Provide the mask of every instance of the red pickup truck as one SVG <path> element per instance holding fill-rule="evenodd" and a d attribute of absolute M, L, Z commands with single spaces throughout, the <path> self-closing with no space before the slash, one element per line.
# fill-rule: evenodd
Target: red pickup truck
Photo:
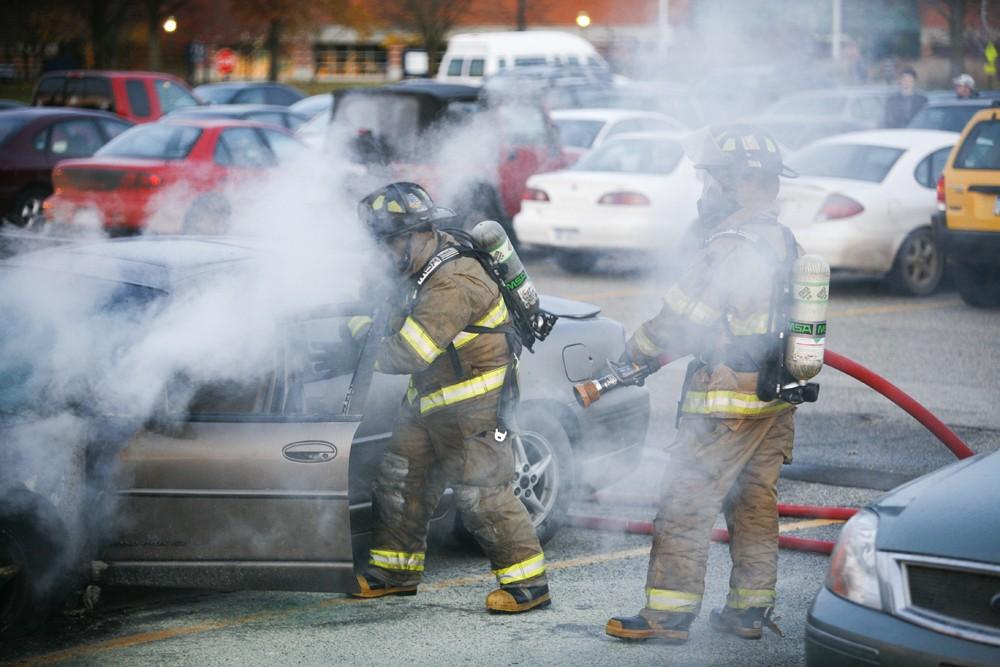
<path fill-rule="evenodd" d="M 152 122 L 171 111 L 201 103 L 183 81 L 169 74 L 149 72 L 87 70 L 50 71 L 41 77 L 35 89 L 32 102 L 32 106 L 53 106 L 86 108 L 113 112 L 135 123 Z"/>

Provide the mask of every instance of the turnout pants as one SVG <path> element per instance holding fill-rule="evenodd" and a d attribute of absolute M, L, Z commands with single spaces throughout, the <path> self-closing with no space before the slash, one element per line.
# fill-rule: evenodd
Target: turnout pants
<path fill-rule="evenodd" d="M 719 511 L 723 510 L 731 537 L 729 547 L 733 563 L 727 606 L 736 609 L 773 606 L 775 597 L 778 545 L 777 483 L 782 462 L 790 460 L 794 437 L 794 409 L 770 417 L 753 420 L 723 419 L 685 415 L 682 420 L 662 485 L 660 507 L 656 520 L 646 585 L 647 602 L 644 614 L 670 612 L 698 613 L 701 604 L 711 530 Z"/>
<path fill-rule="evenodd" d="M 412 585 L 418 583 L 423 572 L 428 524 L 446 486 L 453 488 L 457 506 L 467 527 L 487 555 L 500 585 L 506 587 L 536 586 L 545 582 L 544 556 L 528 512 L 520 500 L 515 497 L 510 483 L 515 473 L 510 433 L 500 442 L 495 438 L 499 392 L 425 415 L 419 414 L 419 400 L 403 408 L 394 428 L 392 438 L 378 470 L 374 487 L 374 524 L 369 573 L 392 585 Z"/>

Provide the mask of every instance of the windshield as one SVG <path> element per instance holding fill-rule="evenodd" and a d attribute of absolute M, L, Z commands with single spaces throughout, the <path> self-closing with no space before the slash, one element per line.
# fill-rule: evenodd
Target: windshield
<path fill-rule="evenodd" d="M 403 95 L 379 95 L 351 94 L 340 100 L 334 110 L 333 124 L 350 135 L 357 137 L 366 137 L 372 143 L 378 144 L 379 151 L 388 156 L 405 156 L 415 152 L 420 128 L 420 105 L 417 98 Z"/>
<path fill-rule="evenodd" d="M 564 145 L 578 148 L 587 149 L 591 147 L 596 137 L 605 123 L 598 120 L 566 119 L 554 121 L 559 130 L 561 140 Z"/>
<path fill-rule="evenodd" d="M 883 181 L 894 164 L 905 151 L 897 148 L 854 144 L 826 143 L 807 147 L 789 157 L 789 166 L 803 176 L 837 178 L 878 183 Z"/>
<path fill-rule="evenodd" d="M 21 129 L 27 122 L 27 120 L 19 117 L 5 117 L 0 114 L 0 145 L 6 142 L 7 139 Z"/>
<path fill-rule="evenodd" d="M 163 113 L 168 113 L 171 111 L 187 107 L 198 106 L 199 101 L 195 98 L 179 85 L 167 80 L 155 80 L 154 85 Z"/>
<path fill-rule="evenodd" d="M 1000 169 L 1000 121 L 981 121 L 973 127 L 963 143 L 954 161 L 954 168 L 959 169 L 984 169 L 995 170 Z"/>
<path fill-rule="evenodd" d="M 968 122 L 981 108 L 977 106 L 965 105 L 961 106 L 935 107 L 926 106 L 918 112 L 909 124 L 910 128 L 939 130 L 957 132 L 962 132 Z"/>
<path fill-rule="evenodd" d="M 230 102 L 238 92 L 237 88 L 226 86 L 200 86 L 195 88 L 194 92 L 200 99 L 209 104 L 225 104 Z"/>
<path fill-rule="evenodd" d="M 842 112 L 846 104 L 846 98 L 842 96 L 824 95 L 805 95 L 801 96 L 793 96 L 779 101 L 768 111 L 773 115 L 793 115 L 826 116 L 838 115 Z"/>
<path fill-rule="evenodd" d="M 157 123 L 137 126 L 121 134 L 96 152 L 94 156 L 109 157 L 147 158 L 174 160 L 186 158 L 202 132 L 199 128 L 181 125 Z"/>
<path fill-rule="evenodd" d="M 675 169 L 683 155 L 683 150 L 678 142 L 667 140 L 629 139 L 620 139 L 604 144 L 579 160 L 571 169 L 578 171 L 591 171 L 660 174 L 668 174 Z"/>

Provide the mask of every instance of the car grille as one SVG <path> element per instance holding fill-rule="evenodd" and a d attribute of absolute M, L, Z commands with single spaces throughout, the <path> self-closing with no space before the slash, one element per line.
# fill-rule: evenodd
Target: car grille
<path fill-rule="evenodd" d="M 98 169 L 64 169 L 61 180 L 64 185 L 76 190 L 113 190 L 119 186 L 124 172 L 116 170 Z"/>
<path fill-rule="evenodd" d="M 891 613 L 910 622 L 940 633 L 980 643 L 1000 646 L 1000 568 L 1000 564 L 994 564 L 895 552 L 878 552 L 880 578 L 889 597 L 886 601 Z"/>
<path fill-rule="evenodd" d="M 906 569 L 912 606 L 939 615 L 1000 630 L 1000 611 L 993 609 L 991 602 L 995 596 L 1000 595 L 1000 573 L 980 573 L 914 565 L 910 564 Z"/>

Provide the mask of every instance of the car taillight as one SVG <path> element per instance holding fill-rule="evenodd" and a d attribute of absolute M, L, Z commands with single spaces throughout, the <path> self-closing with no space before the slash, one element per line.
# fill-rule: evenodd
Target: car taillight
<path fill-rule="evenodd" d="M 647 206 L 651 203 L 648 197 L 640 193 L 632 192 L 614 192 L 603 195 L 598 201 L 597 204 L 614 205 L 639 206 Z"/>
<path fill-rule="evenodd" d="M 127 188 L 150 188 L 159 186 L 162 182 L 162 177 L 156 174 L 145 172 L 134 172 L 130 171 L 124 173 L 120 182 L 120 187 Z"/>
<path fill-rule="evenodd" d="M 62 194 L 63 189 L 65 186 L 64 170 L 57 166 L 53 171 L 52 176 L 54 194 Z"/>
<path fill-rule="evenodd" d="M 549 197 L 545 191 L 538 189 L 530 188 L 526 188 L 522 196 L 522 200 L 525 201 L 546 202 L 550 201 Z"/>
<path fill-rule="evenodd" d="M 839 194 L 834 193 L 829 195 L 823 203 L 818 216 L 822 220 L 834 220 L 848 218 L 859 214 L 864 211 L 864 207 L 857 201 L 849 197 Z"/>
<path fill-rule="evenodd" d="M 937 182 L 936 187 L 936 193 L 938 208 L 938 210 L 945 211 L 945 183 L 944 174 L 942 173 Z"/>

